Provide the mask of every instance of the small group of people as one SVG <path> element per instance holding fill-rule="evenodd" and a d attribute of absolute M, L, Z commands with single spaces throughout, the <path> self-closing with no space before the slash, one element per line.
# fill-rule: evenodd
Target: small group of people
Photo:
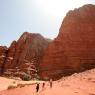
<path fill-rule="evenodd" d="M 40 83 L 37 83 L 36 88 L 36 92 L 38 92 L 40 87 Z M 50 88 L 52 88 L 52 79 L 50 79 L 49 84 L 50 84 Z M 45 82 L 43 82 L 42 87 L 43 89 L 45 86 Z"/>

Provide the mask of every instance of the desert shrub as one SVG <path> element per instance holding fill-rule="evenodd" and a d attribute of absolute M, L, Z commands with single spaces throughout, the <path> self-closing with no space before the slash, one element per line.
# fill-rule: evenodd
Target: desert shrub
<path fill-rule="evenodd" d="M 23 79 L 25 81 L 29 81 L 31 78 L 32 77 L 28 74 L 24 74 Z"/>
<path fill-rule="evenodd" d="M 21 88 L 25 86 L 25 84 L 16 84 L 18 85 L 16 86 Z"/>
<path fill-rule="evenodd" d="M 15 82 L 17 81 L 13 81 L 13 84 L 17 83 Z"/>
<path fill-rule="evenodd" d="M 9 85 L 7 89 L 13 89 L 17 87 L 13 85 Z"/>

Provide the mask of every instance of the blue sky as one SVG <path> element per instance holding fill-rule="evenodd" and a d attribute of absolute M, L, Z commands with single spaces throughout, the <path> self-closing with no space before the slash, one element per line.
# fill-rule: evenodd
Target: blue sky
<path fill-rule="evenodd" d="M 65 3 L 66 0 L 56 0 L 57 2 L 55 3 L 55 6 L 52 1 L 54 1 L 54 0 L 0 0 L 0 45 L 6 45 L 9 46 L 11 42 L 14 40 L 17 40 L 21 35 L 24 32 L 27 31 L 32 33 L 39 33 L 42 34 L 44 37 L 47 37 L 47 38 L 52 38 L 52 39 L 55 38 L 58 35 L 58 31 L 59 31 L 60 26 L 63 19 L 66 13 L 69 10 L 70 7 L 69 7 L 70 5 L 68 7 L 60 7 L 60 4 L 64 3 L 67 6 L 68 4 L 67 5 Z M 75 5 L 72 7 L 72 10 L 74 7 L 78 7 L 84 4 L 86 4 L 86 3 L 92 3 L 92 4 L 95 4 L 95 0 L 83 0 L 83 1 L 87 1 L 82 3 L 79 3 L 79 1 L 82 1 L 82 0 L 75 0 L 75 1 L 78 1 L 78 3 L 76 4 L 76 6 Z M 61 9 L 63 8 L 63 9 L 65 9 L 66 11 L 63 11 Z M 58 3 L 60 1 L 59 6 Z M 70 1 L 70 0 L 67 0 L 67 1 Z M 74 1 L 74 0 L 71 0 L 71 1 Z M 64 13 L 64 14 L 61 14 L 61 13 Z M 54 7 L 52 8 L 52 6 Z M 68 2 L 71 3 L 71 2 Z M 79 5 L 78 4 L 79 3 Z"/>

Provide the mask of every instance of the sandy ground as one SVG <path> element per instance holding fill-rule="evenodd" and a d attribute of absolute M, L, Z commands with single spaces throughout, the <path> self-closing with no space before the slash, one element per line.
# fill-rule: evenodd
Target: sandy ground
<path fill-rule="evenodd" d="M 76 73 L 68 77 L 64 77 L 61 79 L 57 81 L 55 81 L 53 82 L 53 86 L 54 87 L 50 88 L 49 82 L 45 82 L 45 86 L 46 87 L 42 88 L 42 82 L 40 82 L 40 88 L 38 94 L 36 91 L 36 84 L 29 85 L 23 86 L 25 87 L 20 87 L 12 89 L 6 90 L 8 86 L 8 85 L 13 84 L 13 82 L 14 80 L 3 78 L 1 76 L 0 81 L 0 95 L 95 95 L 95 69 L 91 69 L 93 70 L 89 70 L 85 72 L 78 74 Z M 24 81 L 16 81 L 24 84 L 27 83 L 34 83 L 37 81 L 22 82 Z"/>

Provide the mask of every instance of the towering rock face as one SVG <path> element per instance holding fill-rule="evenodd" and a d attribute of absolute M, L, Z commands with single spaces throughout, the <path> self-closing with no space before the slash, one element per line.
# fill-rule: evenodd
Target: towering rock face
<path fill-rule="evenodd" d="M 11 45 L 8 50 L 6 58 L 4 65 L 4 68 L 7 69 L 12 66 L 13 62 L 13 59 L 15 55 L 16 51 L 16 41 L 13 41 Z"/>
<path fill-rule="evenodd" d="M 0 75 L 3 71 L 4 64 L 6 57 L 7 49 L 8 48 L 4 46 L 0 46 Z"/>
<path fill-rule="evenodd" d="M 45 57 L 44 55 L 41 65 L 40 63 L 40 74 L 42 78 L 45 78 L 50 77 L 56 79 L 64 75 L 69 74 L 72 72 L 78 71 L 80 70 L 89 69 L 95 67 L 95 5 L 89 5 L 91 4 L 87 5 L 86 5 L 77 9 L 72 10 L 74 11 L 69 11 L 64 19 L 64 20 L 61 26 L 58 37 L 49 45 L 48 49 L 45 53 Z"/>
<path fill-rule="evenodd" d="M 13 42 L 9 48 L 7 54 L 7 56 L 4 67 L 5 69 L 5 75 L 8 71 L 17 72 L 25 72 L 29 71 L 32 76 L 33 76 L 33 74 L 37 73 L 38 67 L 41 59 L 48 45 L 48 41 L 43 37 L 39 34 L 36 34 L 25 32 L 16 43 L 16 41 L 13 41 Z"/>

